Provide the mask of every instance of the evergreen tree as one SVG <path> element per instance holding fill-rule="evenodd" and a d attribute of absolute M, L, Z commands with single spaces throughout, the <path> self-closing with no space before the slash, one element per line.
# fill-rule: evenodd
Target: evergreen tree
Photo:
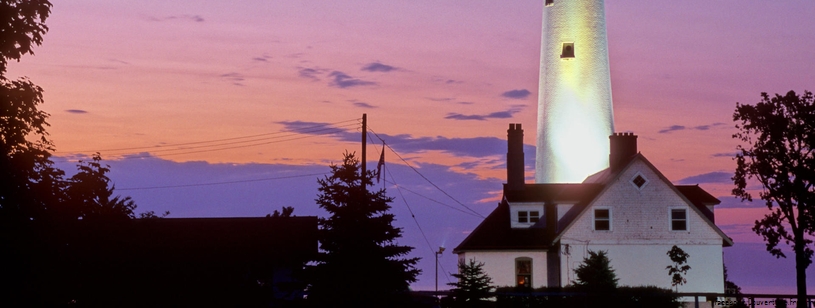
<path fill-rule="evenodd" d="M 583 263 L 579 265 L 575 272 L 578 279 L 572 283 L 580 289 L 590 292 L 610 292 L 616 289 L 618 280 L 614 271 L 610 266 L 610 261 L 607 256 L 605 251 L 600 251 L 596 252 L 589 250 L 588 252 L 589 256 L 583 260 Z"/>
<path fill-rule="evenodd" d="M 322 251 L 309 276 L 308 299 L 314 305 L 320 307 L 394 307 L 406 302 L 408 296 L 407 292 L 410 283 L 415 281 L 420 271 L 414 267 L 419 259 L 404 257 L 414 248 L 407 246 L 399 246 L 395 240 L 401 236 L 401 229 L 392 226 L 394 216 L 388 212 L 393 199 L 385 195 L 385 190 L 369 191 L 366 186 L 372 186 L 373 172 L 367 171 L 361 173 L 358 159 L 352 154 L 345 152 L 342 165 L 331 165 L 331 175 L 318 180 L 320 187 L 316 203 L 329 213 L 330 217 L 320 219 L 320 247 Z M 363 175 L 366 180 L 363 187 Z"/>
<path fill-rule="evenodd" d="M 487 299 L 493 296 L 490 292 L 495 288 L 491 285 L 493 280 L 483 271 L 484 262 L 475 262 L 473 258 L 467 262 L 460 260 L 458 264 L 458 273 L 451 275 L 458 279 L 458 282 L 447 284 L 453 286 L 452 293 L 455 298 L 456 307 L 477 307 Z"/>

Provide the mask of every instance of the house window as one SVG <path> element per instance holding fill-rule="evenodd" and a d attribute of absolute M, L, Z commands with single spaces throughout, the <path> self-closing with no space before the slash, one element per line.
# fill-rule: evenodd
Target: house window
<path fill-rule="evenodd" d="M 515 258 L 516 286 L 521 287 L 532 287 L 532 258 L 521 257 L 523 258 Z"/>
<path fill-rule="evenodd" d="M 610 229 L 611 214 L 610 209 L 594 209 L 594 230 L 603 231 L 609 231 Z"/>
<path fill-rule="evenodd" d="M 671 209 L 671 230 L 676 231 L 687 231 L 687 209 Z"/>
<path fill-rule="evenodd" d="M 554 0 L 545 0 L 545 6 L 552 6 L 554 2 Z"/>
<path fill-rule="evenodd" d="M 564 59 L 568 59 L 573 58 L 575 57 L 574 48 L 574 43 L 569 42 L 571 43 L 563 43 L 562 47 L 562 51 L 561 58 Z"/>
<path fill-rule="evenodd" d="M 538 211 L 518 211 L 518 222 L 521 223 L 537 223 L 539 220 L 540 216 L 540 212 Z"/>

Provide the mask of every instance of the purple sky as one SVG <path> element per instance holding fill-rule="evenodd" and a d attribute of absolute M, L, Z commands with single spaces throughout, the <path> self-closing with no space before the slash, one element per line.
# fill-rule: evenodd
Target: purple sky
<path fill-rule="evenodd" d="M 173 217 L 258 216 L 292 205 L 297 215 L 325 215 L 315 204 L 317 174 L 327 172 L 329 162 L 338 162 L 345 150 L 358 151 L 356 118 L 367 112 L 371 128 L 426 177 L 464 204 L 485 216 L 496 206 L 504 176 L 505 135 L 508 123 L 523 123 L 526 131 L 528 178 L 532 179 L 542 1 L 366 1 L 346 0 L 324 1 L 132 1 L 122 2 L 74 0 L 55 3 L 44 44 L 9 68 L 9 76 L 28 76 L 45 90 L 45 110 L 51 114 L 51 137 L 58 147 L 57 161 L 73 160 L 99 150 L 113 168 L 112 176 L 121 194 L 133 196 L 141 211 L 171 211 Z M 810 91 L 815 79 L 815 6 L 808 0 L 637 1 L 619 0 L 606 3 L 616 130 L 637 133 L 641 152 L 675 183 L 699 184 L 725 202 L 716 211 L 718 225 L 738 243 L 724 252 L 731 279 L 750 292 L 793 292 L 796 278 L 791 260 L 776 260 L 763 251 L 761 239 L 748 229 L 767 209 L 741 204 L 729 197 L 734 148 L 732 115 L 736 102 L 756 103 L 760 92 Z M 427 245 L 395 185 L 387 185 L 399 226 L 404 228 L 403 244 L 413 245 L 424 271 L 414 288 L 427 290 L 433 286 L 433 250 L 442 245 L 452 250 L 480 221 L 387 152 L 389 180 L 397 183 L 431 245 Z M 236 181 L 232 184 L 150 189 L 125 189 Z M 441 257 L 446 271 L 455 270 L 455 257 L 447 253 Z M 73 163 L 60 163 L 66 171 L 74 170 Z M 369 153 L 378 153 L 381 145 L 370 145 Z"/>

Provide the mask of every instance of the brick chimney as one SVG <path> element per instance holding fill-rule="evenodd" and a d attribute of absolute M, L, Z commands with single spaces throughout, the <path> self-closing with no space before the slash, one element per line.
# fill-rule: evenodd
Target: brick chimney
<path fill-rule="evenodd" d="M 613 135 L 609 136 L 610 144 L 609 165 L 612 172 L 619 171 L 630 158 L 638 153 L 637 148 L 637 136 L 632 133 L 614 133 Z"/>
<path fill-rule="evenodd" d="M 506 186 L 508 190 L 523 190 L 525 178 L 524 173 L 523 133 L 522 126 L 519 122 L 518 124 L 509 124 L 508 135 L 507 170 L 507 184 Z"/>

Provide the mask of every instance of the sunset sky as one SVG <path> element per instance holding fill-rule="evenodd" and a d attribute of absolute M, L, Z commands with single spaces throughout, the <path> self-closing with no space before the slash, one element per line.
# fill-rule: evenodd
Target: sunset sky
<path fill-rule="evenodd" d="M 371 129 L 433 184 L 426 181 L 394 154 L 386 151 L 388 184 L 377 184 L 388 189 L 399 226 L 404 228 L 403 244 L 414 246 L 423 271 L 414 289 L 433 288 L 433 248 L 448 247 L 441 261 L 447 272 L 454 271 L 456 258 L 449 253 L 497 204 L 505 174 L 506 131 L 509 123 L 524 124 L 528 178 L 533 179 L 542 0 L 365 1 L 361 0 L 124 1 L 74 0 L 55 1 L 44 43 L 18 63 L 10 63 L 8 77 L 27 76 L 46 91 L 42 108 L 51 114 L 49 131 L 57 149 L 55 161 L 70 174 L 76 161 L 98 151 L 110 166 L 118 193 L 134 197 L 139 211 L 171 211 L 170 217 L 262 216 L 284 206 L 295 206 L 295 215 L 326 215 L 314 204 L 318 177 L 328 172 L 328 164 L 341 161 L 343 151 L 359 151 L 359 117 L 367 112 Z M 616 131 L 638 134 L 640 151 L 675 184 L 699 184 L 724 202 L 716 210 L 716 223 L 738 244 L 723 250 L 731 279 L 748 292 L 794 292 L 795 280 L 793 260 L 777 260 L 764 251 L 762 240 L 749 229 L 767 210 L 761 205 L 742 204 L 730 196 L 735 148 L 733 114 L 736 102 L 755 104 L 762 93 L 815 90 L 815 7 L 811 0 L 768 1 L 764 0 L 666 1 L 608 0 L 606 10 Z M 369 166 L 374 166 L 382 144 L 377 137 L 369 147 Z M 809 269 L 808 286 L 815 292 L 815 270 Z M 440 286 L 452 278 L 440 275 Z M 471 214 L 458 201 L 480 214 Z M 440 186 L 452 199 L 433 187 Z"/>

